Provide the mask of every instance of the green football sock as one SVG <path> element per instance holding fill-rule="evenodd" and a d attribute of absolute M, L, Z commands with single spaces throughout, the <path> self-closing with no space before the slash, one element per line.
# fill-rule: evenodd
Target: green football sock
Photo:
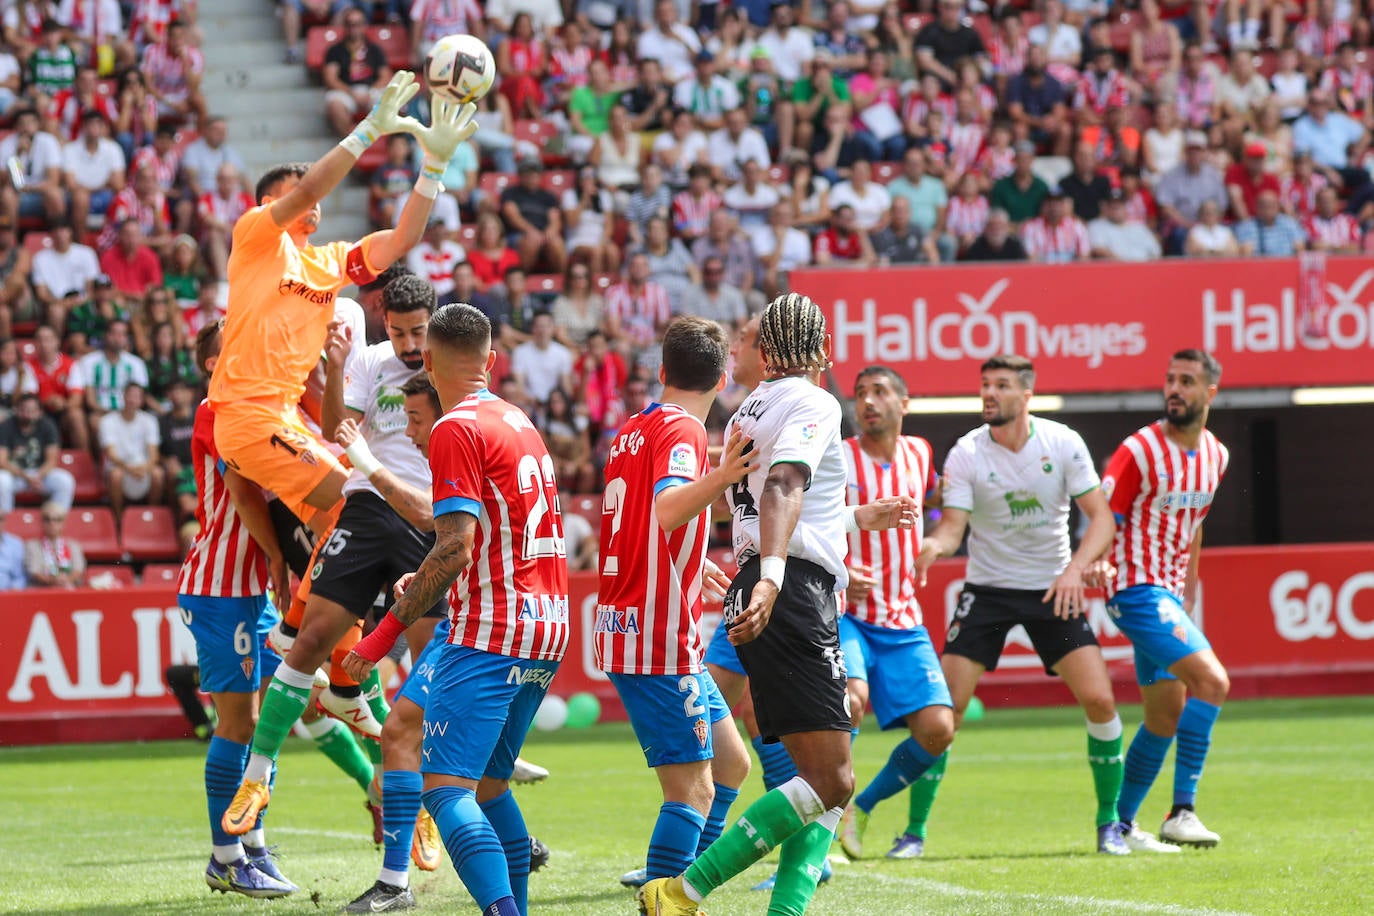
<path fill-rule="evenodd" d="M 909 821 L 905 833 L 924 839 L 926 835 L 926 825 L 946 769 L 949 752 L 944 752 L 918 780 L 911 785 L 909 792 Z"/>
<path fill-rule="evenodd" d="M 1124 772 L 1123 739 L 1121 735 L 1109 740 L 1098 739 L 1088 735 L 1088 755 L 1097 797 L 1097 809 L 1096 822 L 1098 826 L 1118 820 L 1117 804 L 1123 782 Z"/>
<path fill-rule="evenodd" d="M 801 916 L 805 911 L 817 887 L 829 848 L 835 837 L 834 828 L 823 818 L 808 825 L 782 842 L 778 870 L 767 913 L 771 916 Z"/>
<path fill-rule="evenodd" d="M 391 710 L 385 696 L 385 691 L 381 688 L 380 678 L 375 666 L 361 684 L 362 693 L 378 723 L 384 723 Z M 382 752 L 379 740 L 364 739 L 362 742 L 373 765 L 378 767 L 382 766 Z"/>
<path fill-rule="evenodd" d="M 262 704 L 252 743 L 252 753 L 275 761 L 287 735 L 306 708 L 309 701 L 313 677 L 286 669 L 282 664 L 269 686 Z M 305 680 L 304 686 L 291 682 Z"/>
<path fill-rule="evenodd" d="M 768 792 L 752 804 L 687 870 L 685 878 L 703 897 L 761 858 L 774 847 L 801 829 L 803 824 L 790 799 L 781 790 L 775 789 Z"/>
<path fill-rule="evenodd" d="M 373 778 L 374 766 L 360 748 L 350 729 L 341 722 L 326 716 L 306 726 L 317 748 L 346 774 L 356 782 L 366 791 Z"/>

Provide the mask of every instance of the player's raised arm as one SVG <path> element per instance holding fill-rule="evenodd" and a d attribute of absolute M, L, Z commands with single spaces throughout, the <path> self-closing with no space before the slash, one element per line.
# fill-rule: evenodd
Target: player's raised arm
<path fill-rule="evenodd" d="M 271 204 L 271 216 L 277 226 L 287 226 L 322 200 L 349 174 L 357 160 L 379 137 L 402 130 L 413 133 L 421 128 L 417 121 L 399 114 L 420 89 L 413 74 L 408 71 L 399 71 L 392 78 L 368 116 L 354 128 L 353 132 L 328 153 L 312 165 L 291 190 Z M 379 264 L 374 260 L 379 272 L 391 263 Z"/>

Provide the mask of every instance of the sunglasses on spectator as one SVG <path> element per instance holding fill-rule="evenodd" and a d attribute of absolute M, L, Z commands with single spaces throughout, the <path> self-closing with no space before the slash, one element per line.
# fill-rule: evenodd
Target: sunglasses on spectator
<path fill-rule="evenodd" d="M 65 516 L 43 515 L 41 520 L 46 523 L 61 523 L 65 521 Z"/>

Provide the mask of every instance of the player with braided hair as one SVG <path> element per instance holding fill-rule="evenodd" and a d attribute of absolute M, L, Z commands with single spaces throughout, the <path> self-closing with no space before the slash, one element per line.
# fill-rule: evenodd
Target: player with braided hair
<path fill-rule="evenodd" d="M 783 742 L 795 762 L 798 775 L 764 794 L 680 876 L 649 881 L 638 893 L 641 912 L 655 916 L 696 916 L 698 901 L 780 844 L 781 856 L 769 912 L 798 915 L 807 908 L 844 807 L 853 790 L 846 671 L 838 637 L 839 596 L 847 585 L 845 533 L 855 517 L 845 511 L 847 477 L 840 436 L 841 410 L 836 399 L 816 383 L 829 364 L 830 343 L 823 314 L 810 298 L 794 293 L 773 300 L 760 318 L 758 341 L 766 378 L 732 417 L 731 426 L 752 442 L 758 461 L 753 471 L 726 492 L 733 513 L 734 549 L 741 566 L 724 601 L 729 637 L 748 676 L 758 725 L 765 743 Z M 893 506 L 893 523 L 911 527 L 915 513 Z"/>

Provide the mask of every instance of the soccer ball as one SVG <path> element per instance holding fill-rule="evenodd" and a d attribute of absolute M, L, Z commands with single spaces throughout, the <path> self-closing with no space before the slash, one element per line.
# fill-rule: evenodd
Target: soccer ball
<path fill-rule="evenodd" d="M 426 78 L 432 92 L 458 105 L 478 100 L 492 88 L 496 75 L 494 56 L 484 42 L 475 36 L 464 34 L 447 35 L 437 41 L 427 56 L 425 67 Z"/>

